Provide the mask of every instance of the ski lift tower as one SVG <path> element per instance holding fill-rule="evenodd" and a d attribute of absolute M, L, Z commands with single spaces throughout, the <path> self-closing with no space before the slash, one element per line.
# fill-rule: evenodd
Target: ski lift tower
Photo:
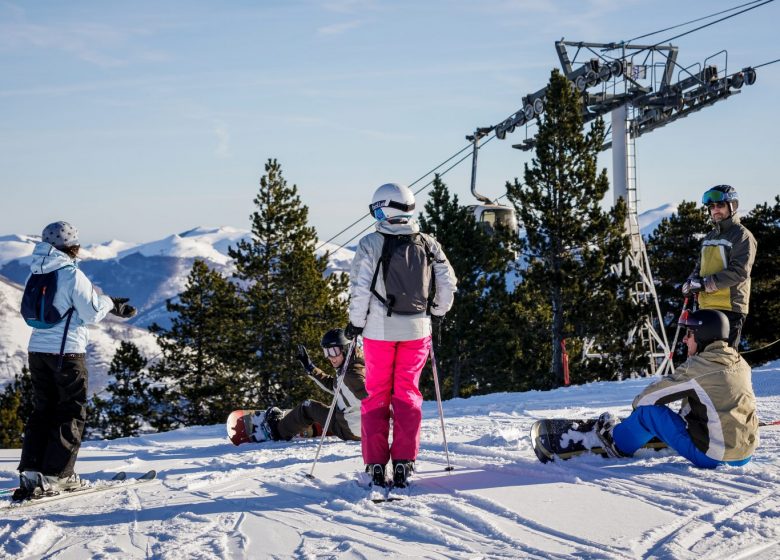
<path fill-rule="evenodd" d="M 684 68 L 677 63 L 678 48 L 671 45 L 637 45 L 621 43 L 597 43 L 569 42 L 560 40 L 555 45 L 563 72 L 582 95 L 582 114 L 584 123 L 607 114 L 611 115 L 611 140 L 602 146 L 603 151 L 612 147 L 614 201 L 624 198 L 628 211 L 626 230 L 630 240 L 629 254 L 625 258 L 623 271 L 630 267 L 638 271 L 640 279 L 632 293 L 633 299 L 650 305 L 650 311 L 628 335 L 627 344 L 639 335 L 647 352 L 649 374 L 673 372 L 672 354 L 674 349 L 670 348 L 649 262 L 639 227 L 635 138 L 739 93 L 742 86 L 755 84 L 756 70 L 749 66 L 729 75 L 727 51 L 723 50 L 698 63 Z M 545 88 L 523 97 L 523 107 L 503 121 L 490 128 L 500 140 L 521 125 L 526 125 L 526 140 L 512 146 L 522 150 L 532 150 L 536 141 L 528 133 L 528 128 L 544 111 Z M 591 358 L 600 355 L 588 353 L 594 342 L 586 342 L 585 355 Z M 591 58 L 577 63 L 577 57 L 584 51 Z M 569 48 L 577 49 L 572 60 L 569 56 Z M 723 62 L 723 70 L 719 72 L 716 62 Z"/>

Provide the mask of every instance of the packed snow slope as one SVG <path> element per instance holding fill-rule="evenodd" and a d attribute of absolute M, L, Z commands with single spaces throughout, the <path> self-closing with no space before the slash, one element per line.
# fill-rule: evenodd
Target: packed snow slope
<path fill-rule="evenodd" d="M 605 410 L 627 414 L 632 397 L 649 382 L 645 379 L 605 382 L 550 391 L 492 395 L 444 402 L 452 472 L 448 474 L 435 402 L 426 402 L 417 477 L 409 494 L 399 501 L 374 505 L 353 479 L 362 466 L 359 443 L 326 439 L 313 481 L 306 478 L 317 448 L 317 439 L 231 446 L 222 426 L 197 427 L 151 436 L 85 444 L 76 467 L 87 479 L 119 471 L 139 474 L 151 468 L 160 470 L 160 480 L 134 489 L 128 488 L 14 510 L 0 509 L 0 556 L 6 558 L 163 558 L 167 559 L 222 558 L 572 558 L 767 559 L 780 557 L 780 427 L 762 427 L 760 447 L 749 465 L 700 471 L 670 452 L 648 451 L 633 459 L 607 460 L 595 455 L 544 465 L 535 459 L 527 433 L 534 418 L 594 416 Z M 764 422 L 780 418 L 780 362 L 753 372 L 760 416 Z M 13 486 L 19 451 L 0 450 L 0 487 Z"/>

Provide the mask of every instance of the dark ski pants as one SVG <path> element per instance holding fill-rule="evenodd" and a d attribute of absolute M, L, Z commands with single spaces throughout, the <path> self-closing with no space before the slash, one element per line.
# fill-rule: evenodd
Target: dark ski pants
<path fill-rule="evenodd" d="M 31 352 L 28 357 L 34 395 L 34 409 L 25 427 L 19 471 L 35 470 L 47 475 L 66 477 L 72 474 L 84 431 L 86 416 L 88 374 L 84 354 L 65 354 L 60 372 L 57 370 L 59 355 Z"/>
<path fill-rule="evenodd" d="M 744 465 L 750 461 L 751 457 L 738 461 L 718 461 L 711 458 L 696 447 L 686 429 L 685 421 L 677 414 L 666 406 L 662 405 L 638 406 L 626 419 L 622 421 L 614 428 L 613 435 L 614 442 L 620 451 L 627 455 L 631 455 L 654 437 L 657 437 L 682 456 L 689 460 L 697 467 L 711 469 L 723 464 L 738 466 Z"/>
<path fill-rule="evenodd" d="M 315 423 L 319 424 L 324 428 L 330 407 L 316 400 L 306 400 L 288 412 L 280 421 L 278 425 L 279 436 L 283 439 L 290 439 L 298 434 L 303 432 Z M 328 430 L 328 435 L 332 434 L 343 440 L 352 441 L 360 441 L 359 437 L 353 434 L 350 430 L 344 414 L 338 410 L 334 410 Z"/>
<path fill-rule="evenodd" d="M 727 316 L 729 323 L 729 337 L 728 342 L 729 346 L 737 350 L 738 350 L 741 337 L 741 332 L 746 318 L 746 314 L 729 311 L 722 311 Z"/>

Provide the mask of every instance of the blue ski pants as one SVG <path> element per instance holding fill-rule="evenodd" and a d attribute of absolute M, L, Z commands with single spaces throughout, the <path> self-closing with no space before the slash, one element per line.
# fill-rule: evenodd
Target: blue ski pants
<path fill-rule="evenodd" d="M 614 429 L 613 434 L 614 442 L 619 450 L 627 455 L 631 455 L 654 437 L 657 437 L 668 445 L 680 455 L 692 462 L 696 467 L 711 469 L 723 464 L 735 466 L 740 466 L 748 463 L 753 456 L 737 461 L 716 461 L 697 448 L 687 431 L 684 420 L 676 413 L 664 405 L 638 406 L 627 419 L 621 421 Z"/>

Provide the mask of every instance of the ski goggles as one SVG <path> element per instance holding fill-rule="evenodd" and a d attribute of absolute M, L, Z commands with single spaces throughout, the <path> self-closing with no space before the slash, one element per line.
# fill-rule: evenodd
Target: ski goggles
<path fill-rule="evenodd" d="M 729 192 L 724 192 L 716 188 L 712 188 L 704 193 L 702 200 L 702 204 L 707 205 L 714 203 L 726 203 L 738 199 L 738 195 L 735 191 Z"/>
<path fill-rule="evenodd" d="M 397 209 L 407 213 L 415 209 L 415 203 L 407 204 L 398 202 L 391 200 L 380 200 L 369 205 L 370 214 L 377 219 L 381 219 L 385 217 L 383 211 L 382 213 L 381 208 L 386 207 Z"/>
<path fill-rule="evenodd" d="M 323 350 L 325 356 L 329 358 L 332 357 L 337 357 L 341 355 L 342 351 L 341 347 L 336 346 L 334 347 L 324 347 Z"/>

